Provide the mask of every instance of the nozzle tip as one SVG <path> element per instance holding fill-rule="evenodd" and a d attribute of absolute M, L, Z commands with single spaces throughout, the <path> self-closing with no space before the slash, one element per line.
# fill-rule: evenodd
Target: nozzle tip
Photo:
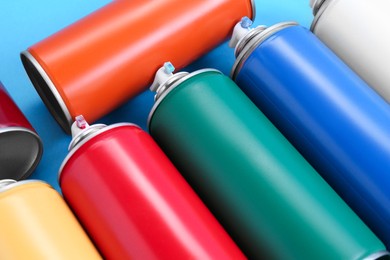
<path fill-rule="evenodd" d="M 88 125 L 88 124 L 85 119 L 82 115 L 77 116 L 75 118 L 76 124 L 79 129 L 85 129 Z"/>
<path fill-rule="evenodd" d="M 241 27 L 246 29 L 250 27 L 253 23 L 251 19 L 245 16 L 245 18 L 244 16 L 241 20 Z"/>
<path fill-rule="evenodd" d="M 165 61 L 164 66 L 165 73 L 169 74 L 174 72 L 175 68 L 171 62 L 166 62 Z"/>

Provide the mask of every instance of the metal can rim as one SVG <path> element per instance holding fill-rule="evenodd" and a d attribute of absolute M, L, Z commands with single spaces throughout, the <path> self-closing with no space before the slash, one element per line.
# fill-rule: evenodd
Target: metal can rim
<path fill-rule="evenodd" d="M 390 256 L 390 253 L 386 250 L 383 250 L 376 252 L 364 258 L 364 260 L 374 260 L 379 259 L 384 256 Z"/>
<path fill-rule="evenodd" d="M 21 59 L 24 67 L 33 85 L 50 112 L 56 120 L 66 133 L 70 134 L 71 124 L 72 126 L 73 121 L 72 117 L 64 101 L 57 89 L 55 85 L 39 62 L 35 58 L 28 50 L 21 52 Z"/>
<path fill-rule="evenodd" d="M 78 143 L 87 138 L 94 133 L 99 130 L 108 126 L 104 124 L 94 124 L 89 127 L 82 132 L 84 134 L 80 135 L 74 136 L 71 141 L 68 148 L 69 151 L 75 147 Z"/>
<path fill-rule="evenodd" d="M 17 181 L 14 183 L 8 184 L 7 186 L 1 187 L 0 188 L 0 194 L 4 192 L 6 192 L 14 188 L 31 183 L 39 183 L 44 184 L 48 186 L 53 189 L 53 187 L 46 182 L 41 180 L 20 180 L 22 181 Z"/>
<path fill-rule="evenodd" d="M 312 7 L 313 15 L 316 15 L 318 11 L 321 7 L 324 2 L 328 0 L 314 0 L 314 3 Z"/>
<path fill-rule="evenodd" d="M 159 106 L 169 93 L 175 89 L 182 83 L 193 77 L 203 73 L 212 72 L 216 72 L 220 74 L 224 74 L 220 71 L 216 69 L 206 68 L 204 69 L 196 70 L 196 71 L 189 73 L 181 78 L 173 82 L 173 84 L 167 87 L 165 91 L 161 94 L 152 107 L 148 117 L 147 124 L 147 126 L 150 132 L 150 126 L 152 118 L 155 112 Z"/>
<path fill-rule="evenodd" d="M 30 134 L 36 142 L 37 144 L 37 148 L 38 152 L 36 156 L 33 160 L 33 162 L 29 168 L 20 178 L 20 180 L 29 177 L 38 165 L 42 157 L 43 153 L 43 144 L 42 140 L 37 133 L 30 129 L 23 127 L 13 126 L 9 126 L 11 127 L 0 128 L 0 135 L 4 133 L 15 132 L 22 132 Z"/>
<path fill-rule="evenodd" d="M 254 50 L 267 39 L 279 31 L 285 28 L 299 25 L 297 24 L 299 23 L 290 21 L 291 22 L 284 22 L 275 24 L 265 29 L 263 29 L 255 35 L 251 35 L 253 36 L 246 42 L 245 41 L 245 46 L 243 46 L 236 59 L 232 68 L 230 76 L 234 81 L 236 77 L 243 64 Z"/>
<path fill-rule="evenodd" d="M 84 138 L 71 149 L 63 161 L 58 172 L 57 180 L 60 185 L 60 183 L 61 175 L 64 167 L 71 157 L 85 144 L 91 140 L 99 135 L 112 129 L 113 129 L 126 126 L 132 126 L 140 128 L 138 129 L 142 129 L 141 127 L 136 124 L 130 123 L 115 123 L 117 124 L 112 124 L 102 128 Z"/>
<path fill-rule="evenodd" d="M 251 1 L 252 13 L 252 21 L 254 21 L 256 17 L 256 5 L 255 0 L 251 0 L 250 3 Z"/>
<path fill-rule="evenodd" d="M 313 8 L 313 10 L 314 18 L 310 28 L 311 31 L 314 32 L 316 26 L 319 20 L 323 14 L 328 8 L 330 5 L 330 4 L 334 2 L 334 0 L 322 0 L 318 2 L 316 2 L 316 4 Z"/>
<path fill-rule="evenodd" d="M 267 27 L 262 25 L 261 25 L 249 31 L 243 38 L 239 40 L 234 50 L 234 53 L 235 57 L 239 56 L 239 55 L 248 43 L 258 34 L 267 29 Z"/>
<path fill-rule="evenodd" d="M 155 96 L 155 101 L 157 101 L 165 91 L 177 81 L 189 74 L 188 72 L 177 72 L 172 76 L 157 89 Z M 159 90 L 161 89 L 162 91 Z"/>

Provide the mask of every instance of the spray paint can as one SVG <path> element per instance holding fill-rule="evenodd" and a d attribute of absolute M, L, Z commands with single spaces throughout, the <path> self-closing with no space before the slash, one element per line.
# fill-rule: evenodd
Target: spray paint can
<path fill-rule="evenodd" d="M 210 1 L 188 0 L 134 0 L 130 1 L 114 1 L 79 21 L 29 48 L 21 54 L 23 64 L 34 86 L 44 102 L 57 121 L 67 133 L 70 133 L 70 128 L 74 118 L 82 113 L 88 122 L 94 121 L 146 89 L 153 79 L 155 72 L 162 63 L 169 58 L 181 67 L 187 65 L 229 37 L 232 29 L 242 16 L 254 16 L 254 7 L 253 0 L 222 0 Z"/>
<path fill-rule="evenodd" d="M 26 178 L 31 174 L 38 164 L 42 156 L 43 148 L 42 141 L 26 118 L 12 99 L 7 92 L 0 81 L 0 179 L 11 179 L 18 180 Z"/>
<path fill-rule="evenodd" d="M 390 22 L 390 2 L 386 0 L 311 0 L 310 4 L 313 9 L 315 17 L 310 29 L 331 49 L 372 87 L 390 104 L 390 74 L 387 72 L 390 65 L 390 33 L 388 29 Z"/>
<path fill-rule="evenodd" d="M 189 74 L 184 72 L 173 74 L 171 66 L 168 62 L 157 72 L 155 81 L 151 88 L 157 92 L 156 101 L 149 118 L 149 129 L 152 136 L 166 153 L 247 256 L 251 259 L 362 259 L 366 257 L 372 259 L 387 254 L 383 245 L 365 225 L 271 123 L 230 79 L 217 71 L 208 69 L 196 71 Z"/>
<path fill-rule="evenodd" d="M 390 106 L 307 29 L 293 23 L 284 23 L 275 25 L 268 28 L 260 27 L 251 30 L 247 29 L 248 22 L 237 24 L 232 43 L 236 43 L 239 35 L 243 35 L 236 48 L 237 59 L 232 72 L 232 77 L 242 89 L 337 192 L 366 223 L 386 245 L 390 247 Z"/>
<path fill-rule="evenodd" d="M 7 259 L 102 259 L 67 205 L 60 195 L 51 187 L 47 184 L 43 182 L 35 180 L 27 180 L 18 182 L 8 179 L 0 180 L 0 259 Z"/>
<path fill-rule="evenodd" d="M 98 124 L 89 126 L 82 117 L 78 117 L 72 128 L 74 137 L 70 145 L 70 152 L 61 167 L 59 180 L 64 196 L 86 229 L 105 258 L 110 259 L 245 259 L 244 255 L 182 177 L 173 165 L 149 135 L 137 126 L 126 123 L 107 126 Z"/>

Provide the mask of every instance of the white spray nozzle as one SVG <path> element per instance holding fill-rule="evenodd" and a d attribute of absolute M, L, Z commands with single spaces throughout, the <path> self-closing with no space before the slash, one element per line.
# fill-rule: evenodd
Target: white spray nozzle
<path fill-rule="evenodd" d="M 75 117 L 75 121 L 72 125 L 71 129 L 72 137 L 74 137 L 76 136 L 83 131 L 89 127 L 89 125 L 86 121 L 84 117 L 81 115 Z"/>
<path fill-rule="evenodd" d="M 165 62 L 163 66 L 157 71 L 153 82 L 150 88 L 151 91 L 156 92 L 160 86 L 164 84 L 172 75 L 173 77 L 173 72 L 175 69 L 171 62 Z"/>
<path fill-rule="evenodd" d="M 235 48 L 239 41 L 251 30 L 252 30 L 250 27 L 253 23 L 251 19 L 245 16 L 245 17 L 242 18 L 240 22 L 236 24 L 233 30 L 232 38 L 231 39 L 229 43 L 229 47 L 234 48 Z"/>

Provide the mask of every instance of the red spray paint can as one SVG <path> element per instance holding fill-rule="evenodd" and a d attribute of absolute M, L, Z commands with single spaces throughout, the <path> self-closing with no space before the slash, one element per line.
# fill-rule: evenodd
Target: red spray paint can
<path fill-rule="evenodd" d="M 41 158 L 43 149 L 42 141 L 24 115 L 8 94 L 4 87 L 0 81 L 0 179 L 10 179 L 19 180 L 27 178 L 31 174 L 38 164 Z"/>
<path fill-rule="evenodd" d="M 246 258 L 158 146 L 148 134 L 136 125 L 124 123 L 107 126 L 99 124 L 89 126 L 82 117 L 78 117 L 72 127 L 73 140 L 70 145 L 70 152 L 61 166 L 59 180 L 65 198 L 105 258 L 110 259 L 240 259 Z"/>

